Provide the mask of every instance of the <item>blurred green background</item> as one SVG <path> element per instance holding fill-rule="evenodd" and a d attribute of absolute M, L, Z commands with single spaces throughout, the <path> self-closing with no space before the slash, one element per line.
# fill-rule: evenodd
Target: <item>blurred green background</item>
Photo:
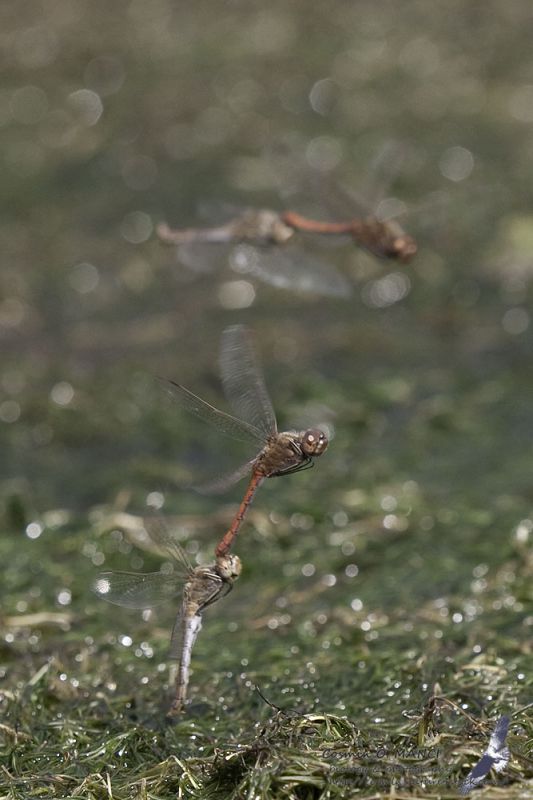
<path fill-rule="evenodd" d="M 1 671 L 6 725 L 26 732 L 30 741 L 6 744 L 12 797 L 27 797 L 29 776 L 43 796 L 100 797 L 98 788 L 82 789 L 81 751 L 89 772 L 98 773 L 88 742 L 110 730 L 127 731 L 132 720 L 121 716 L 135 698 L 142 724 L 163 719 L 166 644 L 173 608 L 148 617 L 113 609 L 89 595 L 91 581 L 99 569 L 157 569 L 161 560 L 132 546 L 117 512 L 145 513 L 148 494 L 161 491 L 191 554 L 207 561 L 243 487 L 221 498 L 202 498 L 186 487 L 196 479 L 216 475 L 243 453 L 168 403 L 155 378 L 167 375 L 224 408 L 217 365 L 219 335 L 226 325 L 242 322 L 252 327 L 280 427 L 325 423 L 335 438 L 314 470 L 266 485 L 236 545 L 245 570 L 232 595 L 208 615 L 193 658 L 192 696 L 207 701 L 204 768 L 221 741 L 237 742 L 271 711 L 252 692 L 257 682 L 273 702 L 346 715 L 375 735 L 415 735 L 406 720 L 416 718 L 436 687 L 479 721 L 516 713 L 511 731 L 523 748 L 531 696 L 531 583 L 533 379 L 531 305 L 533 266 L 533 11 L 530 3 L 318 2 L 58 2 L 6 2 L 0 10 L 0 208 L 0 437 Z M 231 207 L 309 210 L 324 219 L 340 217 L 329 190 L 340 182 L 375 202 L 389 200 L 406 207 L 401 222 L 420 244 L 417 257 L 406 267 L 378 260 L 347 243 L 334 249 L 307 236 L 304 246 L 346 275 L 354 291 L 347 300 L 277 290 L 232 271 L 226 260 L 194 272 L 154 239 L 154 226 L 163 219 L 176 226 L 213 224 Z M 176 752 L 201 758 L 188 722 L 161 733 L 164 744 L 142 757 L 147 770 Z M 44 761 L 47 771 L 70 776 L 64 785 L 39 783 L 37 751 L 46 742 L 74 758 Z M 117 797 L 137 796 L 126 760 L 117 757 L 112 785 Z M 459 749 L 467 725 L 459 710 L 440 724 Z M 503 784 L 528 772 L 521 760 Z M 468 762 L 452 747 L 458 776 Z M 175 796 L 176 787 L 167 783 L 157 796 Z"/>

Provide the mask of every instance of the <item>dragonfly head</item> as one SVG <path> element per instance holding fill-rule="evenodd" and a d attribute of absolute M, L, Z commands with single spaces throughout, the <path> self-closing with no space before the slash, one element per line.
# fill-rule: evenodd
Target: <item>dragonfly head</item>
<path fill-rule="evenodd" d="M 409 262 L 417 252 L 417 245 L 415 240 L 407 234 L 404 234 L 395 238 L 392 242 L 392 257 L 396 258 L 403 263 Z"/>
<path fill-rule="evenodd" d="M 242 564 L 240 559 L 237 555 L 229 554 L 228 555 L 217 557 L 217 570 L 221 577 L 226 580 L 234 580 L 239 577 L 242 569 Z"/>
<path fill-rule="evenodd" d="M 388 219 L 381 222 L 377 230 L 378 238 L 378 250 L 377 254 L 392 259 L 405 263 L 409 262 L 416 254 L 418 248 L 415 239 L 404 231 L 400 224 L 394 219 Z"/>
<path fill-rule="evenodd" d="M 309 429 L 302 434 L 301 441 L 301 448 L 304 455 L 308 458 L 320 456 L 326 449 L 328 445 L 328 439 L 325 433 L 318 429 Z"/>

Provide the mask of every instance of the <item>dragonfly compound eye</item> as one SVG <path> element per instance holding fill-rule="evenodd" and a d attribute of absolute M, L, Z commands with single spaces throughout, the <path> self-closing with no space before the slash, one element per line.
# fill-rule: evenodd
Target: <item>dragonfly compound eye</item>
<path fill-rule="evenodd" d="M 231 571 L 231 577 L 236 578 L 241 574 L 242 568 L 242 564 L 240 558 L 237 556 L 233 555 L 229 557 L 229 567 Z"/>
<path fill-rule="evenodd" d="M 322 454 L 326 449 L 328 445 L 328 440 L 326 434 L 317 429 L 310 429 L 303 434 L 301 447 L 303 452 L 306 457 L 316 457 Z"/>

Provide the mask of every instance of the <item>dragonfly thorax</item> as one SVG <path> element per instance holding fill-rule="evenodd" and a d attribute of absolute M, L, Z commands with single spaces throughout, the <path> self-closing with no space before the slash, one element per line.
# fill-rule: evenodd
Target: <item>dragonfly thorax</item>
<path fill-rule="evenodd" d="M 245 241 L 256 241 L 268 243 L 285 244 L 294 234 L 294 230 L 283 222 L 282 217 L 277 213 L 267 209 L 257 210 L 251 209 L 246 211 L 239 217 L 231 223 L 232 231 L 235 238 Z"/>
<path fill-rule="evenodd" d="M 258 475 L 265 477 L 271 477 L 294 472 L 310 464 L 312 458 L 319 456 L 324 452 L 328 444 L 327 436 L 318 429 L 309 429 L 303 432 L 286 432 L 278 433 L 271 438 L 266 446 L 256 459 L 254 465 L 254 472 Z"/>

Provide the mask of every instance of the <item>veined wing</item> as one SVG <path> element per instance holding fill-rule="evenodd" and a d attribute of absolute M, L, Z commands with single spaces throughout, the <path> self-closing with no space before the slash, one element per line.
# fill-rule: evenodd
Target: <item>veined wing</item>
<path fill-rule="evenodd" d="M 176 249 L 176 254 L 178 261 L 191 271 L 197 274 L 208 274 L 222 268 L 227 262 L 229 250 L 229 246 L 222 244 L 213 245 L 212 243 L 197 241 L 179 245 Z"/>
<path fill-rule="evenodd" d="M 174 536 L 161 516 L 152 516 L 144 518 L 143 523 L 150 537 L 154 544 L 163 551 L 167 553 L 176 563 L 180 575 L 185 579 L 189 577 L 193 570 L 193 567 L 184 549 Z"/>
<path fill-rule="evenodd" d="M 197 492 L 207 495 L 224 493 L 236 483 L 251 473 L 254 461 L 252 460 L 247 462 L 234 471 L 230 473 L 202 484 L 194 487 Z"/>
<path fill-rule="evenodd" d="M 113 604 L 130 608 L 141 609 L 160 605 L 177 596 L 183 590 L 184 580 L 182 576 L 165 574 L 161 572 L 151 573 L 142 573 L 120 572 L 102 572 L 93 583 L 92 590 L 97 596 Z"/>
<path fill-rule="evenodd" d="M 245 326 L 235 325 L 225 329 L 222 335 L 219 361 L 224 392 L 232 408 L 248 425 L 261 432 L 263 442 L 277 430 L 275 415 L 253 347 L 251 333 Z"/>
<path fill-rule="evenodd" d="M 265 437 L 261 429 L 246 421 L 241 420 L 221 411 L 200 398 L 181 385 L 174 382 L 162 379 L 163 386 L 180 404 L 183 408 L 192 413 L 217 430 L 231 438 L 250 443 L 264 445 Z"/>
<path fill-rule="evenodd" d="M 352 288 L 349 282 L 335 267 L 310 256 L 303 250 L 287 245 L 275 249 L 263 248 L 247 245 L 240 245 L 235 247 L 230 257 L 230 262 L 235 271 L 253 276 L 274 287 L 327 296 L 340 297 L 351 296 Z"/>
<path fill-rule="evenodd" d="M 314 172 L 309 176 L 314 187 L 313 192 L 326 200 L 326 204 L 336 217 L 345 218 L 375 216 L 375 209 L 379 202 L 391 194 L 391 188 L 408 166 L 409 155 L 408 148 L 399 141 L 390 140 L 382 145 L 370 159 L 364 175 L 357 178 L 358 189 L 348 182 L 354 177 L 334 173 Z"/>

